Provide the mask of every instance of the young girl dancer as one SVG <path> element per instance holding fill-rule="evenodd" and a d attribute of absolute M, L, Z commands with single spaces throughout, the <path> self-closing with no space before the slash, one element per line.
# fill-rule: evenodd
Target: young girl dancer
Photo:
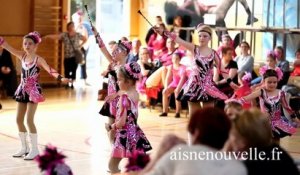
<path fill-rule="evenodd" d="M 269 114 L 270 123 L 272 128 L 274 141 L 279 142 L 280 138 L 290 135 L 294 134 L 296 132 L 296 128 L 290 123 L 286 120 L 283 112 L 281 111 L 283 107 L 290 115 L 294 115 L 294 111 L 290 107 L 286 99 L 286 94 L 281 90 L 276 89 L 279 78 L 278 77 L 278 73 L 272 69 L 268 69 L 263 75 L 263 85 L 262 89 L 256 91 L 247 96 L 246 96 L 238 100 L 243 104 L 245 101 L 249 101 L 259 97 L 259 101 L 262 112 Z"/>
<path fill-rule="evenodd" d="M 183 55 L 183 53 L 179 52 L 174 52 L 172 56 L 172 65 L 168 66 L 167 71 L 166 83 L 168 83 L 163 87 L 167 87 L 163 90 L 163 114 L 162 112 L 159 116 L 163 117 L 168 115 L 169 100 L 168 99 L 169 95 L 171 95 L 174 91 L 178 85 L 182 75 L 185 71 L 185 66 L 181 65 L 180 62 L 181 58 Z M 181 103 L 180 101 L 176 100 L 176 111 L 175 118 L 179 118 L 180 117 Z M 176 98 L 178 95 L 179 94 L 175 94 Z M 172 81 L 171 82 L 171 83 L 168 82 Z"/>
<path fill-rule="evenodd" d="M 160 28 L 154 28 L 161 33 L 170 38 L 180 45 L 184 47 L 188 50 L 194 53 L 193 65 L 190 77 L 188 79 L 182 89 L 177 99 L 185 100 L 183 101 L 188 100 L 189 112 L 190 117 L 196 110 L 200 108 L 199 101 L 206 102 L 203 106 L 212 105 L 215 99 L 220 99 L 224 100 L 228 98 L 228 97 L 217 89 L 213 80 L 213 65 L 216 64 L 219 69 L 220 59 L 216 52 L 212 49 L 208 47 L 208 44 L 211 39 L 212 31 L 210 27 L 206 25 L 199 24 L 196 29 L 198 34 L 199 40 L 199 46 L 181 39 L 174 33 L 169 32 L 164 30 Z M 230 79 L 227 80 L 230 81 Z"/>
<path fill-rule="evenodd" d="M 105 45 L 102 39 L 97 31 L 95 27 L 93 27 L 93 30 L 97 40 L 98 40 L 98 44 L 101 51 L 109 62 L 108 73 L 108 96 L 117 92 L 118 92 L 119 88 L 117 82 L 116 70 L 121 66 L 125 64 L 129 53 L 131 49 L 131 43 L 126 41 L 120 41 L 111 49 L 113 50 L 112 54 L 110 54 Z M 109 103 L 104 103 L 104 104 L 99 113 L 104 116 L 108 116 L 109 119 L 108 122 L 109 125 L 113 123 L 116 115 L 116 105 L 118 101 L 116 98 L 115 100 L 113 100 Z M 114 139 L 112 136 L 115 134 L 111 134 L 110 139 L 112 143 Z"/>
<path fill-rule="evenodd" d="M 21 60 L 22 66 L 21 82 L 15 93 L 14 97 L 17 102 L 17 123 L 19 132 L 19 136 L 21 141 L 22 147 L 20 151 L 13 155 L 13 157 L 21 157 L 25 155 L 24 160 L 31 160 L 35 158 L 39 153 L 37 145 L 37 131 L 34 122 L 34 116 L 39 102 L 43 102 L 45 100 L 42 94 L 40 84 L 39 86 L 38 80 L 40 69 L 41 67 L 47 71 L 50 75 L 54 77 L 59 81 L 65 82 L 69 82 L 69 80 L 61 76 L 57 71 L 52 68 L 46 63 L 45 59 L 36 54 L 36 50 L 41 40 L 40 36 L 38 32 L 32 32 L 24 36 L 23 41 L 23 47 L 24 51 L 17 50 L 12 47 L 0 36 L 0 46 L 4 48 Z M 29 131 L 29 135 L 31 143 L 31 148 L 29 149 L 26 139 L 27 135 L 27 130 L 24 124 L 24 117 L 27 113 L 27 123 Z"/>
<path fill-rule="evenodd" d="M 118 85 L 120 89 L 115 98 L 118 99 L 116 107 L 116 113 L 115 122 L 111 125 L 109 127 L 110 130 L 115 132 L 115 139 L 112 150 L 112 154 L 109 163 L 109 169 L 111 173 L 115 173 L 120 172 L 118 167 L 119 163 L 123 158 L 127 158 L 131 156 L 134 151 L 138 151 L 145 152 L 151 150 L 152 148 L 144 133 L 140 128 L 137 123 L 138 113 L 138 102 L 139 98 L 135 86 L 136 82 L 140 76 L 140 66 L 136 62 L 132 62 L 122 66 L 121 66 L 117 73 Z"/>

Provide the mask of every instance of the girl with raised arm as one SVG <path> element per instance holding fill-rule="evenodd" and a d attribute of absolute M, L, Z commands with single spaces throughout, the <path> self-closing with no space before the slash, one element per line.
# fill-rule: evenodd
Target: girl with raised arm
<path fill-rule="evenodd" d="M 181 39 L 174 33 L 162 30 L 161 28 L 154 28 L 159 31 L 159 33 L 163 34 L 188 50 L 195 54 L 194 55 L 192 70 L 190 76 L 184 85 L 177 99 L 188 100 L 189 112 L 190 117 L 196 110 L 200 108 L 199 102 L 202 101 L 204 106 L 213 105 L 214 99 L 220 99 L 224 100 L 228 98 L 225 94 L 221 92 L 217 89 L 213 80 L 213 68 L 214 64 L 219 65 L 220 63 L 220 59 L 216 52 L 207 45 L 211 39 L 212 32 L 211 28 L 207 25 L 199 24 L 196 29 L 198 34 L 199 40 L 199 46 Z M 221 66 L 215 66 L 219 68 Z"/>
<path fill-rule="evenodd" d="M 20 151 L 13 155 L 13 157 L 20 157 L 25 156 L 24 160 L 33 160 L 39 153 L 37 145 L 37 132 L 36 127 L 34 121 L 34 116 L 39 102 L 43 102 L 45 100 L 42 94 L 42 90 L 38 80 L 40 69 L 42 68 L 47 71 L 50 75 L 54 77 L 59 81 L 67 83 L 69 80 L 63 77 L 55 70 L 48 65 L 44 58 L 36 54 L 36 50 L 41 40 L 40 34 L 37 32 L 32 32 L 24 36 L 23 41 L 23 47 L 24 51 L 18 50 L 12 47 L 0 36 L 0 46 L 4 48 L 17 57 L 21 61 L 22 65 L 21 76 L 21 80 L 20 84 L 15 93 L 14 98 L 17 102 L 17 119 L 16 119 L 18 127 L 20 140 L 21 140 L 22 147 Z M 31 148 L 29 148 L 26 140 L 27 134 L 28 136 L 27 130 L 24 124 L 24 118 L 26 113 L 27 115 L 27 124 L 29 131 L 29 135 L 31 144 Z"/>
<path fill-rule="evenodd" d="M 95 27 L 93 27 L 93 31 L 95 35 L 98 42 L 99 47 L 101 51 L 107 60 L 108 60 L 109 64 L 107 72 L 108 80 L 108 96 L 114 94 L 119 91 L 119 87 L 117 83 L 118 79 L 117 78 L 116 70 L 126 63 L 127 58 L 130 51 L 132 47 L 131 42 L 125 41 L 121 41 L 119 40 L 117 44 L 112 49 L 112 54 L 108 51 L 100 35 L 97 31 Z M 108 125 L 113 124 L 115 119 L 116 113 L 116 107 L 119 99 L 115 99 L 109 102 L 104 103 L 104 104 L 99 113 L 104 116 L 108 116 L 109 120 L 108 121 Z M 113 143 L 114 139 L 114 134 L 110 134 L 112 135 L 109 135 L 110 142 Z"/>

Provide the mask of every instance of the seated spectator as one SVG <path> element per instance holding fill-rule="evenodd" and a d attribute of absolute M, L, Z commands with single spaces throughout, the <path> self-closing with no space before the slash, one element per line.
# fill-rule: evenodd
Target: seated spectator
<path fill-rule="evenodd" d="M 173 64 L 168 66 L 167 69 L 167 75 L 165 84 L 163 92 L 163 100 L 162 98 L 163 112 L 158 116 L 163 117 L 168 115 L 169 101 L 169 97 L 174 91 L 177 87 L 179 83 L 180 79 L 182 75 L 185 71 L 185 66 L 180 64 L 180 61 L 183 55 L 183 53 L 179 52 L 175 52 L 172 56 L 172 62 Z M 177 100 L 176 101 L 176 111 L 175 118 L 180 118 L 181 104 L 181 102 Z M 176 98 L 178 95 L 179 94 L 175 94 Z"/>
<path fill-rule="evenodd" d="M 235 51 L 235 47 L 234 49 L 233 44 L 234 44 L 229 34 L 223 34 L 222 37 L 221 44 L 217 50 L 218 55 L 222 58 L 222 48 L 225 47 L 229 47 L 231 48 L 233 52 L 232 57 L 232 59 L 236 57 L 237 55 Z"/>
<path fill-rule="evenodd" d="M 238 78 L 237 73 L 238 69 L 237 64 L 236 62 L 232 60 L 233 51 L 231 47 L 223 47 L 222 50 L 222 57 L 221 61 L 220 68 L 214 67 L 214 81 L 219 89 L 225 94 L 229 97 L 233 96 L 234 90 L 231 86 L 231 84 L 232 82 L 236 84 L 238 83 Z"/>
<path fill-rule="evenodd" d="M 152 27 L 148 30 L 148 31 L 145 38 L 145 42 L 148 43 L 152 34 L 155 34 L 155 32 Z M 159 27 L 160 24 L 163 24 L 162 17 L 160 16 L 156 16 L 155 21 L 156 21 L 155 26 L 158 27 Z"/>
<path fill-rule="evenodd" d="M 10 52 L 9 52 L 1 47 L 0 48 L 0 82 L 2 82 L 3 89 L 6 91 L 6 95 L 11 96 L 13 96 L 17 88 L 18 83 L 17 82 L 17 76 L 14 64 L 13 63 Z M 0 86 L 1 88 L 1 84 Z"/>
<path fill-rule="evenodd" d="M 182 138 L 176 137 L 178 136 L 171 134 L 165 135 L 161 142 L 159 146 L 158 145 L 158 150 L 156 152 L 154 156 L 144 169 L 138 174 L 144 174 L 152 170 L 152 169 L 161 157 L 165 154 L 171 149 L 176 146 L 180 144 L 186 144 L 186 143 Z"/>
<path fill-rule="evenodd" d="M 283 74 L 283 75 L 282 79 L 278 82 L 277 88 L 280 89 L 282 88 L 282 86 L 286 85 L 288 81 L 290 74 L 289 62 L 285 59 L 284 51 L 283 47 L 279 46 L 276 46 L 274 50 L 275 54 L 276 54 L 277 62 L 277 68 L 278 66 L 281 70 Z"/>
<path fill-rule="evenodd" d="M 291 76 L 300 76 L 300 49 L 299 47 L 295 53 L 295 59 L 293 63 L 294 70 L 293 71 L 291 74 Z"/>
<path fill-rule="evenodd" d="M 238 68 L 238 73 L 246 72 L 250 72 L 250 74 L 253 70 L 254 62 L 254 58 L 249 53 L 250 46 L 246 41 L 242 41 L 239 46 L 241 50 L 241 54 L 242 55 L 236 56 L 234 60 L 237 62 Z"/>
<path fill-rule="evenodd" d="M 142 77 L 141 78 L 137 83 L 137 91 L 139 92 L 140 98 L 143 101 L 140 103 L 142 107 L 145 107 L 147 103 L 148 105 L 149 99 L 146 93 L 147 92 L 146 85 L 146 81 L 148 78 L 153 72 L 155 68 L 153 62 L 152 64 L 151 59 L 149 51 L 147 48 L 148 47 L 141 47 L 139 53 L 139 57 L 140 59 L 136 62 L 140 65 L 141 69 L 141 73 Z"/>
<path fill-rule="evenodd" d="M 259 70 L 259 72 L 260 76 L 251 81 L 251 85 L 253 89 L 254 89 L 261 86 L 262 84 L 262 77 L 266 70 L 271 69 L 275 70 L 278 74 L 279 75 L 278 79 L 281 80 L 283 75 L 283 74 L 280 68 L 276 66 L 277 62 L 276 57 L 277 59 L 277 56 L 275 52 L 271 50 L 267 52 L 266 63 L 266 65 L 262 66 Z"/>
<path fill-rule="evenodd" d="M 152 34 L 147 44 L 148 48 L 153 50 L 153 59 L 159 59 L 166 51 L 166 37 L 158 34 L 158 33 L 154 32 L 156 33 Z M 160 24 L 160 28 L 161 26 L 165 31 L 166 29 L 166 28 L 164 24 Z"/>
<path fill-rule="evenodd" d="M 188 130 L 191 135 L 191 139 L 192 145 L 179 145 L 170 150 L 161 157 L 155 164 L 152 169 L 147 175 L 189 175 L 193 174 L 210 175 L 214 174 L 219 175 L 246 175 L 246 169 L 241 162 L 234 160 L 225 160 L 224 157 L 220 159 L 211 159 L 207 156 L 204 156 L 204 159 L 199 158 L 199 156 L 202 152 L 205 155 L 208 153 L 216 154 L 223 147 L 225 142 L 228 138 L 230 127 L 230 120 L 222 110 L 215 108 L 211 107 L 207 107 L 194 112 L 191 116 L 188 126 Z M 188 157 L 179 156 L 187 153 Z M 193 156 L 193 152 L 197 154 L 197 156 Z"/>
<path fill-rule="evenodd" d="M 243 161 L 246 166 L 248 171 L 248 175 L 266 175 L 264 174 L 281 175 L 285 174 L 294 175 L 299 175 L 297 168 L 289 154 L 282 148 L 272 142 L 272 131 L 270 123 L 268 117 L 257 109 L 252 109 L 247 111 L 244 111 L 240 114 L 233 120 L 229 138 L 225 145 L 224 150 L 230 153 L 234 152 L 238 153 L 239 157 Z M 263 158 L 259 158 L 255 159 L 254 156 L 258 157 L 258 153 L 260 155 L 264 154 Z"/>
<path fill-rule="evenodd" d="M 141 46 L 141 41 L 137 38 L 136 38 L 132 40 L 132 49 L 127 58 L 126 63 L 135 62 L 137 62 L 139 59 L 139 50 Z"/>

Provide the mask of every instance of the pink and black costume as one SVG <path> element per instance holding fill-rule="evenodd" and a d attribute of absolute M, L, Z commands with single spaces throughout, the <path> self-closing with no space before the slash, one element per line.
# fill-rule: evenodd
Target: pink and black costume
<path fill-rule="evenodd" d="M 261 94 L 259 98 L 260 103 L 260 107 L 263 113 L 268 113 L 270 118 L 271 128 L 272 126 L 273 136 L 276 138 L 280 138 L 285 137 L 285 136 L 294 134 L 296 132 L 296 128 L 288 121 L 284 115 L 283 110 L 283 108 L 287 110 L 289 114 L 293 114 L 294 112 L 290 107 L 287 102 L 286 97 L 284 92 L 280 90 L 277 96 L 269 97 L 264 89 L 261 89 Z"/>
<path fill-rule="evenodd" d="M 206 102 L 216 99 L 220 99 L 224 100 L 228 98 L 227 96 L 218 89 L 216 87 L 214 82 L 213 81 L 213 65 L 215 58 L 220 59 L 215 51 L 214 51 L 209 55 L 205 57 L 200 54 L 200 50 L 199 46 L 195 46 L 194 55 L 195 55 L 194 62 L 193 67 L 192 65 L 192 70 L 188 79 L 184 85 L 178 97 L 178 99 L 182 100 L 186 100 L 192 102 L 197 102 L 201 101 Z"/>
<path fill-rule="evenodd" d="M 22 64 L 21 82 L 17 89 L 15 93 L 14 98 L 16 101 L 26 103 L 30 102 L 35 103 L 43 102 L 45 100 L 42 94 L 41 86 L 39 85 L 38 80 L 40 69 L 38 66 L 37 61 L 38 61 L 38 57 L 35 58 L 33 62 L 29 65 L 25 63 L 26 54 L 24 54 L 21 60 Z"/>
<path fill-rule="evenodd" d="M 115 141 L 113 147 L 112 153 L 112 157 L 121 158 L 127 157 L 131 157 L 133 152 L 135 151 L 139 151 L 144 152 L 151 150 L 152 148 L 149 142 L 144 133 L 138 125 L 137 123 L 138 115 L 138 102 L 135 102 L 129 98 L 129 96 L 125 94 L 116 99 L 122 98 L 121 99 L 117 104 L 117 108 L 116 121 L 120 120 L 120 116 L 124 116 L 123 115 L 125 112 L 127 117 L 125 125 L 121 128 L 116 129 Z"/>

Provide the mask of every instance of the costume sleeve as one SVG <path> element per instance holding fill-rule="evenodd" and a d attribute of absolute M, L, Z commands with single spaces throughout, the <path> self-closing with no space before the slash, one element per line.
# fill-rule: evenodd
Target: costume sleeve
<path fill-rule="evenodd" d="M 286 97 L 286 93 L 283 91 L 280 92 L 281 103 L 282 101 L 282 106 L 290 115 L 294 113 L 294 112 L 289 105 L 289 104 Z"/>

